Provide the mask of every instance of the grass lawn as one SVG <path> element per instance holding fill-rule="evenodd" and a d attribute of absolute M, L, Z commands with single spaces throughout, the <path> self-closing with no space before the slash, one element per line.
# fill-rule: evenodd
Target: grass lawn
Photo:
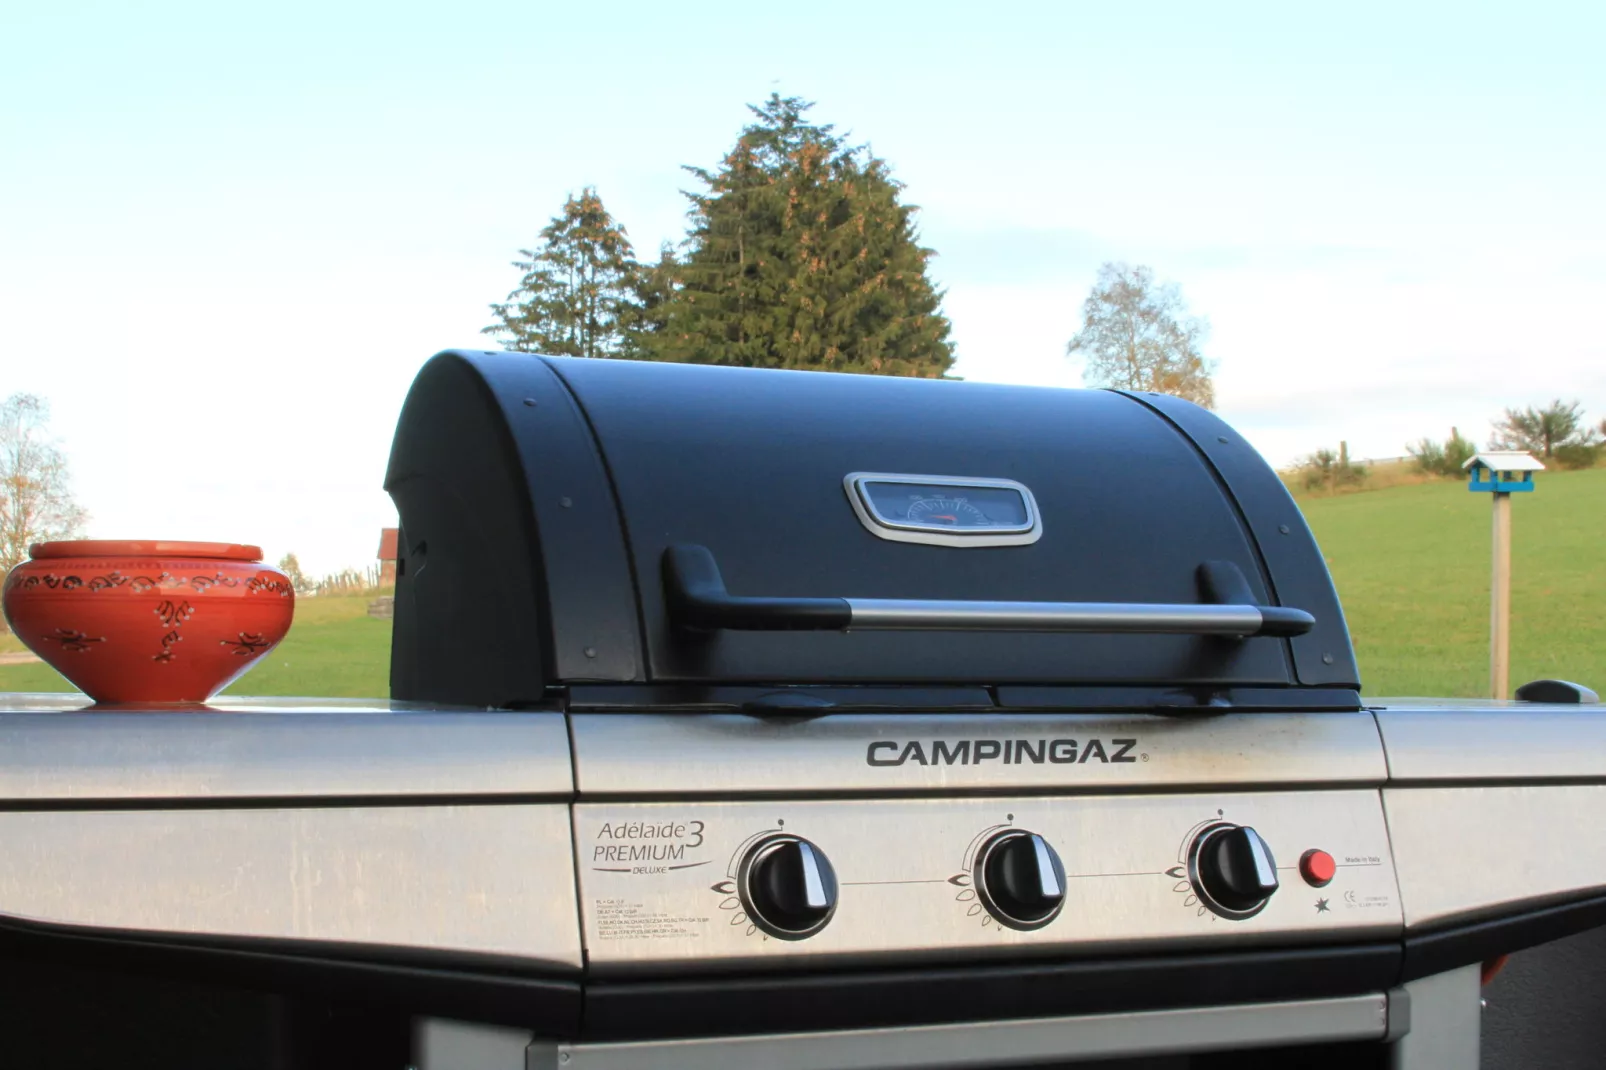
<path fill-rule="evenodd" d="M 1355 644 L 1366 695 L 1487 695 L 1491 514 L 1490 495 L 1470 493 L 1462 483 L 1442 482 L 1306 500 L 1300 502 L 1332 570 Z M 1513 495 L 1511 679 L 1513 686 L 1540 677 L 1560 677 L 1606 691 L 1606 467 L 1583 471 L 1540 473 L 1534 493 Z"/>
<path fill-rule="evenodd" d="M 1487 495 L 1469 493 L 1461 483 L 1436 482 L 1300 501 L 1334 575 L 1353 635 L 1366 695 L 1482 696 L 1487 688 L 1491 506 Z M 1606 691 L 1606 468 L 1584 472 L 1543 472 L 1536 492 L 1513 496 L 1512 682 L 1560 676 Z M 390 622 L 366 617 L 366 597 L 299 599 L 294 626 L 285 641 L 229 691 L 240 694 L 381 697 L 387 694 Z M 50 668 L 37 664 L 0 667 L 0 691 L 64 691 L 72 688 Z M 0 636 L 0 651 L 22 649 L 12 636 Z"/>
<path fill-rule="evenodd" d="M 261 695 L 308 695 L 342 697 L 383 697 L 389 694 L 388 673 L 391 622 L 367 617 L 368 597 L 320 597 L 297 599 L 293 626 L 286 639 L 224 694 Z M 0 667 L 0 691 L 73 691 L 67 681 L 43 663 Z M 7 635 L 0 650 L 21 649 L 14 637 Z"/>

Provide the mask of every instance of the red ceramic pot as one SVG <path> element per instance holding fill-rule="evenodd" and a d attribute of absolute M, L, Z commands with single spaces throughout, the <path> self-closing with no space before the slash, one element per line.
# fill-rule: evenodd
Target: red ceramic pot
<path fill-rule="evenodd" d="M 29 561 L 11 570 L 3 590 L 3 612 L 17 638 L 98 703 L 203 702 L 243 674 L 286 635 L 294 609 L 294 591 L 286 574 L 260 563 L 261 550 L 253 546 L 194 542 L 81 540 L 34 544 Z"/>

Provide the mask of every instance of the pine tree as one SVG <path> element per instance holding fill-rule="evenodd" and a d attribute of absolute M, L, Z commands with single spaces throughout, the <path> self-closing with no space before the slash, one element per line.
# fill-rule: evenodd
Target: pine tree
<path fill-rule="evenodd" d="M 634 315 L 637 268 L 625 229 L 612 219 L 594 188 L 585 188 L 578 198 L 569 195 L 561 213 L 540 233 L 540 251 L 519 250 L 526 260 L 512 262 L 523 274 L 519 288 L 508 295 L 507 302 L 490 306 L 498 321 L 481 332 L 496 337 L 507 349 L 582 357 L 620 356 L 625 344 L 625 330 Z"/>
<path fill-rule="evenodd" d="M 687 167 L 705 189 L 689 194 L 691 230 L 652 350 L 658 358 L 705 363 L 934 377 L 941 377 L 953 363 L 949 321 L 941 312 L 941 295 L 925 273 L 932 252 L 919 246 L 913 207 L 899 202 L 903 185 L 892 178 L 889 167 L 865 148 L 849 145 L 829 127 L 806 122 L 809 103 L 773 94 L 764 105 L 750 108 L 757 121 L 746 127 L 717 172 Z"/>

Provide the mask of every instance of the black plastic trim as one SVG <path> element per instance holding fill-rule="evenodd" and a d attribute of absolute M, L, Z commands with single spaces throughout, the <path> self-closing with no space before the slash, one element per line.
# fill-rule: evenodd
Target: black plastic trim
<path fill-rule="evenodd" d="M 1570 704 L 1598 704 L 1600 700 L 1598 694 L 1586 686 L 1569 681 L 1554 679 L 1538 679 L 1522 685 L 1516 689 L 1514 697 L 1518 700 L 1539 703 Z"/>
<path fill-rule="evenodd" d="M 999 706 L 1004 709 L 1077 711 L 1110 709 L 1170 712 L 1273 712 L 1358 711 L 1363 708 L 1358 691 L 1340 688 L 1224 688 L 1202 687 L 1001 685 L 995 689 Z"/>
<path fill-rule="evenodd" d="M 729 595 L 714 556 L 705 546 L 678 545 L 665 548 L 662 559 L 666 602 L 672 617 L 680 626 L 711 631 L 725 629 L 753 631 L 782 630 L 846 630 L 853 615 L 846 599 L 835 597 L 750 597 Z"/>
<path fill-rule="evenodd" d="M 1406 936 L 1403 980 L 1407 981 L 1439 973 L 1606 925 L 1606 896 L 1591 897 L 1525 911 L 1520 914 L 1464 923 L 1438 930 Z"/>
<path fill-rule="evenodd" d="M 1398 942 L 1050 962 L 956 965 L 922 968 L 590 982 L 535 973 L 485 957 L 272 940 L 93 930 L 0 917 L 0 961 L 23 960 L 304 997 L 353 998 L 408 1014 L 431 1014 L 528 1027 L 543 1035 L 607 1040 L 913 1025 L 959 1020 L 990 1020 L 1349 995 L 1372 992 L 1606 925 L 1606 894 L 1407 936 Z"/>
<path fill-rule="evenodd" d="M 992 689 L 982 686 L 887 685 L 709 685 L 687 684 L 627 685 L 576 685 L 567 689 L 567 709 L 572 712 L 754 712 L 783 705 L 775 695 L 797 695 L 800 705 L 841 712 L 916 712 L 1035 711 L 1078 712 L 1116 710 L 1140 712 L 1230 712 L 1357 711 L 1363 708 L 1358 691 L 1335 688 L 1244 688 L 1153 686 L 1124 686 L 1000 685 Z"/>
<path fill-rule="evenodd" d="M 1289 639 L 1296 679 L 1302 684 L 1360 689 L 1360 677 L 1341 604 L 1320 550 L 1300 510 L 1280 478 L 1240 434 L 1214 414 L 1183 399 L 1150 392 L 1117 391 L 1165 419 L 1189 441 L 1214 470 L 1243 521 L 1264 568 L 1272 600 L 1284 605 L 1296 605 L 1312 613 L 1318 623 L 1309 633 Z"/>
<path fill-rule="evenodd" d="M 0 960 L 17 959 L 159 977 L 296 996 L 346 998 L 360 995 L 364 1002 L 405 1011 L 524 1026 L 552 1035 L 574 1035 L 582 1008 L 580 980 L 527 973 L 468 956 L 407 952 L 401 949 L 318 946 L 289 941 L 138 933 L 119 930 L 94 930 L 0 917 Z"/>
<path fill-rule="evenodd" d="M 778 694 L 796 694 L 804 705 L 841 712 L 865 711 L 890 712 L 902 710 L 927 712 L 993 710 L 996 704 L 986 687 L 810 685 L 734 685 L 662 684 L 654 685 L 577 685 L 568 689 L 569 712 L 743 712 L 757 707 L 781 705 L 773 698 Z"/>
<path fill-rule="evenodd" d="M 1402 961 L 1399 944 L 1367 944 L 1317 948 L 1045 963 L 709 979 L 591 983 L 586 990 L 583 1029 L 585 1039 L 606 1040 L 897 1026 L 947 1022 L 1010 1019 L 1085 1013 L 1352 995 L 1386 990 L 1394 984 Z"/>
<path fill-rule="evenodd" d="M 596 456 L 606 480 L 612 503 L 619 519 L 634 604 L 638 646 L 636 653 L 640 671 L 632 673 L 635 679 L 645 678 L 644 652 L 647 648 L 646 624 L 640 613 L 641 597 L 641 580 L 634 556 L 629 553 L 630 533 L 617 482 L 606 455 L 602 450 L 595 425 L 583 401 L 565 375 L 562 362 L 543 357 L 543 361 L 566 392 L 573 407 L 583 421 L 596 447 Z M 594 673 L 586 675 L 591 678 L 597 678 Z"/>
<path fill-rule="evenodd" d="M 1254 605 L 1259 609 L 1262 621 L 1260 630 L 1255 634 L 1286 638 L 1308 633 L 1315 625 L 1314 616 L 1302 610 L 1286 607 L 1261 605 L 1257 600 L 1244 575 L 1237 565 L 1229 561 L 1205 561 L 1197 568 L 1197 578 L 1207 602 L 1226 605 Z"/>
<path fill-rule="evenodd" d="M 533 530 L 543 567 L 551 633 L 552 672 L 560 680 L 624 681 L 645 679 L 645 659 L 641 646 L 637 590 L 612 479 L 590 423 L 574 394 L 552 363 L 530 354 L 494 352 L 460 354 L 495 396 L 501 423 L 516 455 L 515 483 L 520 484 L 535 522 Z"/>
<path fill-rule="evenodd" d="M 447 351 L 428 361 L 415 380 L 400 414 L 384 484 L 401 516 L 390 694 L 397 698 L 491 707 L 538 701 L 552 684 L 579 680 L 627 682 L 646 678 L 637 595 L 615 496 L 592 429 L 563 381 L 545 362 L 530 354 Z"/>

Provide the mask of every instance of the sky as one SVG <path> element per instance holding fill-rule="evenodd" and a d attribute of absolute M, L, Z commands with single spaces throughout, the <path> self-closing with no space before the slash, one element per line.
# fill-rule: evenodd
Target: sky
<path fill-rule="evenodd" d="M 1217 363 L 1218 410 L 1276 466 L 1346 440 L 1353 457 L 1397 457 L 1416 439 L 1460 431 L 1481 442 L 1503 408 L 1577 397 L 1596 421 L 1606 410 L 1606 84 L 1606 4 L 912 4 L 354 3 L 0 3 L 0 397 L 27 391 L 47 398 L 94 536 L 257 542 L 272 560 L 293 550 L 312 574 L 368 565 L 394 512 L 381 486 L 395 418 L 415 370 L 439 349 L 484 346 L 488 309 L 518 283 L 510 263 L 573 192 L 593 184 L 645 259 L 685 234 L 684 165 L 714 166 L 748 118 L 745 105 L 777 92 L 818 102 L 812 115 L 868 144 L 907 186 L 952 321 L 961 377 L 1071 388 L 1082 378 L 1063 352 L 1102 261 L 1147 263 L 1212 324 L 1205 354 Z"/>

